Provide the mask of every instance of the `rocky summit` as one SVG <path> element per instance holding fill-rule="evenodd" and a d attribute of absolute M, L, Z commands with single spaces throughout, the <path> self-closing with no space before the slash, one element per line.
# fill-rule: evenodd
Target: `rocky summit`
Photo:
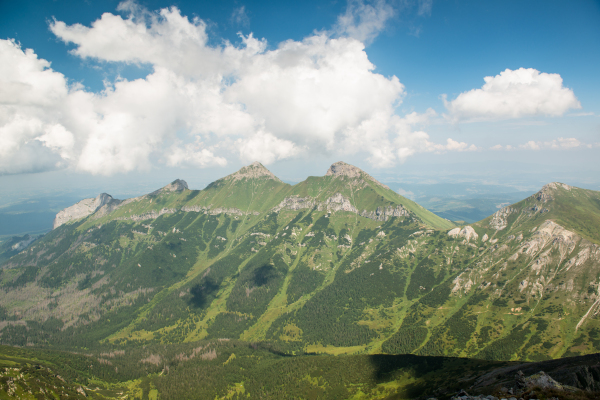
<path fill-rule="evenodd" d="M 262 379 L 253 372 L 291 376 L 308 393 L 345 398 L 364 393 L 411 398 L 436 393 L 425 386 L 407 386 L 413 371 L 442 371 L 450 377 L 460 372 L 473 386 L 482 369 L 600 353 L 600 193 L 557 183 L 546 185 L 538 193 L 467 226 L 456 226 L 386 187 L 356 167 L 338 161 L 322 176 L 313 176 L 293 186 L 282 182 L 260 163 L 254 163 L 197 191 L 179 179 L 152 193 L 121 201 L 104 194 L 81 202 L 58 213 L 56 229 L 20 249 L 0 266 L 0 343 L 89 354 L 92 359 L 75 364 L 95 366 L 89 379 L 125 382 L 152 376 L 152 384 L 139 390 L 157 390 L 162 398 L 181 398 L 185 395 L 167 382 L 184 381 L 205 397 L 226 396 L 234 391 L 275 399 L 285 383 L 262 389 L 251 384 Z M 191 377 L 212 375 L 212 389 L 203 392 Z M 299 358 L 292 364 L 281 360 L 305 354 L 333 354 L 337 358 Z M 333 377 L 320 378 L 327 370 L 343 371 L 343 385 Z M 353 381 L 356 371 L 369 371 L 370 379 Z M 444 393 L 461 387 L 452 378 Z"/>

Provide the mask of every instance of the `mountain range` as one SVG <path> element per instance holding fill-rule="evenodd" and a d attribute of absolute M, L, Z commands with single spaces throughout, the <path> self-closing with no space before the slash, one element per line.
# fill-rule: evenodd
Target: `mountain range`
<path fill-rule="evenodd" d="M 338 161 L 322 177 L 311 177 L 293 186 L 283 182 L 256 162 L 199 190 L 190 190 L 182 179 L 144 196 L 119 201 L 106 194 L 80 202 L 56 214 L 53 231 L 28 244 L 11 243 L 12 256 L 0 266 L 0 343 L 7 345 L 93 353 L 110 364 L 116 361 L 105 355 L 154 346 L 181 346 L 204 343 L 197 353 L 208 359 L 220 353 L 213 343 L 255 343 L 281 355 L 323 354 L 340 355 L 411 354 L 418 356 L 465 357 L 491 362 L 540 361 L 600 352 L 600 231 L 600 193 L 552 182 L 531 196 L 471 225 L 457 226 L 395 192 L 355 166 Z M 153 372 L 169 371 L 166 355 L 146 354 Z"/>

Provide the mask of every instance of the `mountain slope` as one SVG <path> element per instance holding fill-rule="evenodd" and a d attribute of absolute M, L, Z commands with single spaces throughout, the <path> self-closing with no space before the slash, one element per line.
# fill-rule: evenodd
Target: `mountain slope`
<path fill-rule="evenodd" d="M 274 342 L 287 352 L 368 353 L 405 353 L 483 357 L 489 359 L 538 359 L 573 354 L 586 354 L 600 350 L 599 326 L 594 316 L 599 310 L 599 253 L 595 238 L 598 193 L 552 184 L 533 196 L 471 226 L 459 228 L 398 195 L 356 167 L 341 162 L 333 165 L 324 177 L 312 177 L 294 186 L 283 183 L 257 162 L 196 192 L 179 180 L 143 197 L 105 203 L 84 219 L 72 218 L 3 265 L 0 276 L 0 339 L 4 344 L 84 348 L 162 343 L 172 344 L 222 338 Z M 571 197 L 578 211 L 569 209 Z M 586 214 L 589 224 L 578 223 Z"/>

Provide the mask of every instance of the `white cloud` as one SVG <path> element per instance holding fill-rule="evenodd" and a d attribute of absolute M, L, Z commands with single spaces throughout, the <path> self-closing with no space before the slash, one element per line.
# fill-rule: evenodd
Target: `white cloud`
<path fill-rule="evenodd" d="M 298 154 L 301 150 L 294 143 L 288 140 L 280 139 L 269 133 L 260 131 L 249 138 L 239 139 L 234 143 L 239 152 L 241 159 L 245 162 L 259 161 L 265 164 L 270 164 L 277 160 L 289 158 Z"/>
<path fill-rule="evenodd" d="M 521 68 L 515 71 L 508 69 L 493 77 L 489 76 L 484 78 L 485 83 L 481 89 L 475 89 L 462 93 L 455 99 L 451 101 L 446 101 L 446 95 L 441 96 L 449 113 L 448 118 L 456 122 L 463 121 L 496 120 L 538 115 L 551 116 L 562 116 L 567 110 L 582 107 L 571 89 L 563 87 L 563 81 L 559 74 L 542 73 L 534 69 Z"/>
<path fill-rule="evenodd" d="M 215 156 L 212 149 L 206 148 L 202 142 L 199 141 L 183 145 L 179 144 L 174 144 L 166 153 L 166 165 L 174 167 L 178 166 L 191 167 L 197 167 L 202 168 L 212 166 L 224 166 L 227 164 L 227 160 L 222 157 Z"/>
<path fill-rule="evenodd" d="M 575 138 L 566 138 L 560 137 L 560 138 L 547 141 L 535 141 L 531 140 L 523 144 L 517 146 L 507 145 L 503 146 L 498 144 L 489 148 L 492 150 L 532 150 L 536 151 L 541 150 L 567 150 L 577 148 L 590 148 L 594 147 L 594 144 L 586 144 Z"/>
<path fill-rule="evenodd" d="M 539 150 L 540 148 L 540 143 L 538 143 L 534 141 L 529 141 L 523 145 L 521 145 L 518 147 L 525 149 L 535 150 Z"/>
<path fill-rule="evenodd" d="M 362 0 L 348 0 L 348 4 L 345 13 L 339 16 L 335 29 L 338 34 L 351 37 L 361 42 L 368 44 L 374 40 L 385 27 L 387 21 L 395 15 L 395 9 L 383 0 L 375 0 L 372 4 L 366 3 Z"/>
<path fill-rule="evenodd" d="M 32 50 L 23 50 L 13 41 L 0 40 L 0 174 L 68 167 L 95 174 L 110 174 L 149 169 L 156 165 L 207 167 L 225 165 L 231 156 L 247 162 L 258 160 L 266 164 L 304 154 L 319 152 L 334 155 L 363 154 L 376 167 L 389 167 L 415 153 L 473 150 L 467 144 L 449 139 L 443 144 L 433 143 L 422 127 L 436 114 L 432 109 L 423 114 L 413 113 L 401 118 L 394 112 L 404 96 L 404 87 L 396 76 L 386 77 L 374 72 L 375 66 L 368 60 L 364 43 L 353 36 L 367 40 L 382 28 L 394 11 L 385 3 L 350 2 L 344 20 L 344 35 L 332 38 L 333 32 L 316 33 L 300 41 L 289 40 L 267 50 L 267 43 L 252 36 L 240 36 L 240 44 L 210 45 L 205 22 L 197 18 L 190 20 L 174 7 L 151 13 L 133 2 L 125 2 L 118 7 L 129 14 L 125 17 L 106 13 L 89 26 L 53 21 L 49 27 L 59 39 L 75 45 L 72 54 L 103 63 L 147 64 L 153 69 L 146 77 L 133 80 L 119 79 L 107 83 L 104 91 L 97 93 L 86 92 L 81 85 L 70 85 L 62 74 L 52 70 L 48 61 L 38 59 Z"/>

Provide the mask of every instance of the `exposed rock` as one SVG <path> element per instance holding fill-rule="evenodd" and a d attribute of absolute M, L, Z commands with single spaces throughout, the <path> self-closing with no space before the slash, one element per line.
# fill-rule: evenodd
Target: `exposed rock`
<path fill-rule="evenodd" d="M 367 173 L 356 167 L 341 161 L 339 161 L 331 165 L 327 172 L 325 176 L 343 177 L 356 178 L 365 178 L 371 181 L 384 188 L 389 189 L 389 187 L 381 183 Z"/>
<path fill-rule="evenodd" d="M 456 238 L 457 237 L 464 237 L 466 241 L 470 241 L 473 237 L 473 239 L 477 240 L 478 236 L 478 235 L 475 231 L 471 226 L 466 226 L 462 228 L 457 227 L 453 229 L 448 232 L 448 235 Z"/>
<path fill-rule="evenodd" d="M 543 371 L 541 371 L 526 378 L 523 373 L 519 371 L 517 380 L 517 384 L 522 388 L 533 388 L 537 387 L 543 389 L 555 389 L 559 390 L 572 389 L 569 387 L 561 384 L 555 380 Z"/>
<path fill-rule="evenodd" d="M 54 220 L 53 229 L 54 229 L 70 221 L 86 217 L 94 213 L 106 204 L 110 204 L 117 205 L 121 203 L 121 200 L 113 199 L 110 195 L 103 193 L 94 198 L 84 199 L 74 205 L 61 210 L 56 216 Z"/>
<path fill-rule="evenodd" d="M 234 182 L 240 180 L 244 179 L 263 178 L 272 179 L 280 182 L 282 181 L 273 174 L 273 173 L 263 166 L 260 162 L 256 161 L 249 165 L 242 168 L 236 172 L 227 176 L 223 180 L 233 179 Z"/>
<path fill-rule="evenodd" d="M 133 215 L 126 217 L 119 218 L 119 219 L 124 220 L 128 220 L 137 221 L 135 222 L 143 221 L 149 219 L 155 219 L 162 215 L 175 213 L 177 210 L 170 208 L 164 208 L 158 211 L 153 210 L 149 212 L 143 214 L 137 215 Z"/>
<path fill-rule="evenodd" d="M 486 242 L 489 238 L 486 232 L 482 238 L 482 242 Z"/>
<path fill-rule="evenodd" d="M 330 197 L 326 200 L 324 205 L 320 205 L 320 208 L 324 207 L 330 212 L 343 211 L 347 211 L 355 213 L 358 213 L 358 210 L 351 204 L 350 199 L 345 197 L 340 193 L 336 193 L 334 196 Z"/>
<path fill-rule="evenodd" d="M 308 197 L 305 198 L 297 196 L 290 196 L 292 197 L 287 197 L 277 206 L 272 210 L 277 212 L 283 209 L 287 209 L 296 211 L 304 209 L 313 208 L 316 204 L 316 200 L 312 198 Z"/>
<path fill-rule="evenodd" d="M 541 190 L 532 196 L 534 198 L 538 201 L 545 203 L 554 199 L 553 195 L 556 190 L 561 188 L 569 191 L 573 188 L 571 186 L 558 182 L 552 182 L 543 186 Z M 534 212 L 535 210 L 536 212 L 538 208 L 536 204 Z"/>
<path fill-rule="evenodd" d="M 494 213 L 489 224 L 492 229 L 501 230 L 505 229 L 508 223 L 507 220 L 509 215 L 517 211 L 516 209 L 507 206 Z"/>
<path fill-rule="evenodd" d="M 391 217 L 410 216 L 410 212 L 400 205 L 394 207 L 390 206 L 384 207 L 379 207 L 374 211 L 368 211 L 364 210 L 359 214 L 363 217 L 374 220 L 379 221 L 387 221 Z"/>
<path fill-rule="evenodd" d="M 293 196 L 285 198 L 278 206 L 274 207 L 272 211 L 278 212 L 282 209 L 294 210 L 294 211 L 311 208 L 315 208 L 320 211 L 326 210 L 330 212 L 344 211 L 356 213 L 362 217 L 378 221 L 387 221 L 391 217 L 410 216 L 410 212 L 401 205 L 395 206 L 379 207 L 373 211 L 364 210 L 360 212 L 352 205 L 350 199 L 345 197 L 341 193 L 337 193 L 323 202 L 319 202 L 315 199 L 310 197 L 303 198 L 298 196 Z"/>
<path fill-rule="evenodd" d="M 19 241 L 11 246 L 12 251 L 21 251 L 28 247 L 37 237 L 28 235 L 24 235 L 23 240 Z"/>
<path fill-rule="evenodd" d="M 177 179 L 160 189 L 157 190 L 149 194 L 149 196 L 155 196 L 161 193 L 176 192 L 180 192 L 188 189 L 188 185 L 185 181 L 180 179 Z"/>
<path fill-rule="evenodd" d="M 327 172 L 325 176 L 345 176 L 353 178 L 360 177 L 364 172 L 360 169 L 356 167 L 341 161 L 340 161 L 331 165 Z"/>

